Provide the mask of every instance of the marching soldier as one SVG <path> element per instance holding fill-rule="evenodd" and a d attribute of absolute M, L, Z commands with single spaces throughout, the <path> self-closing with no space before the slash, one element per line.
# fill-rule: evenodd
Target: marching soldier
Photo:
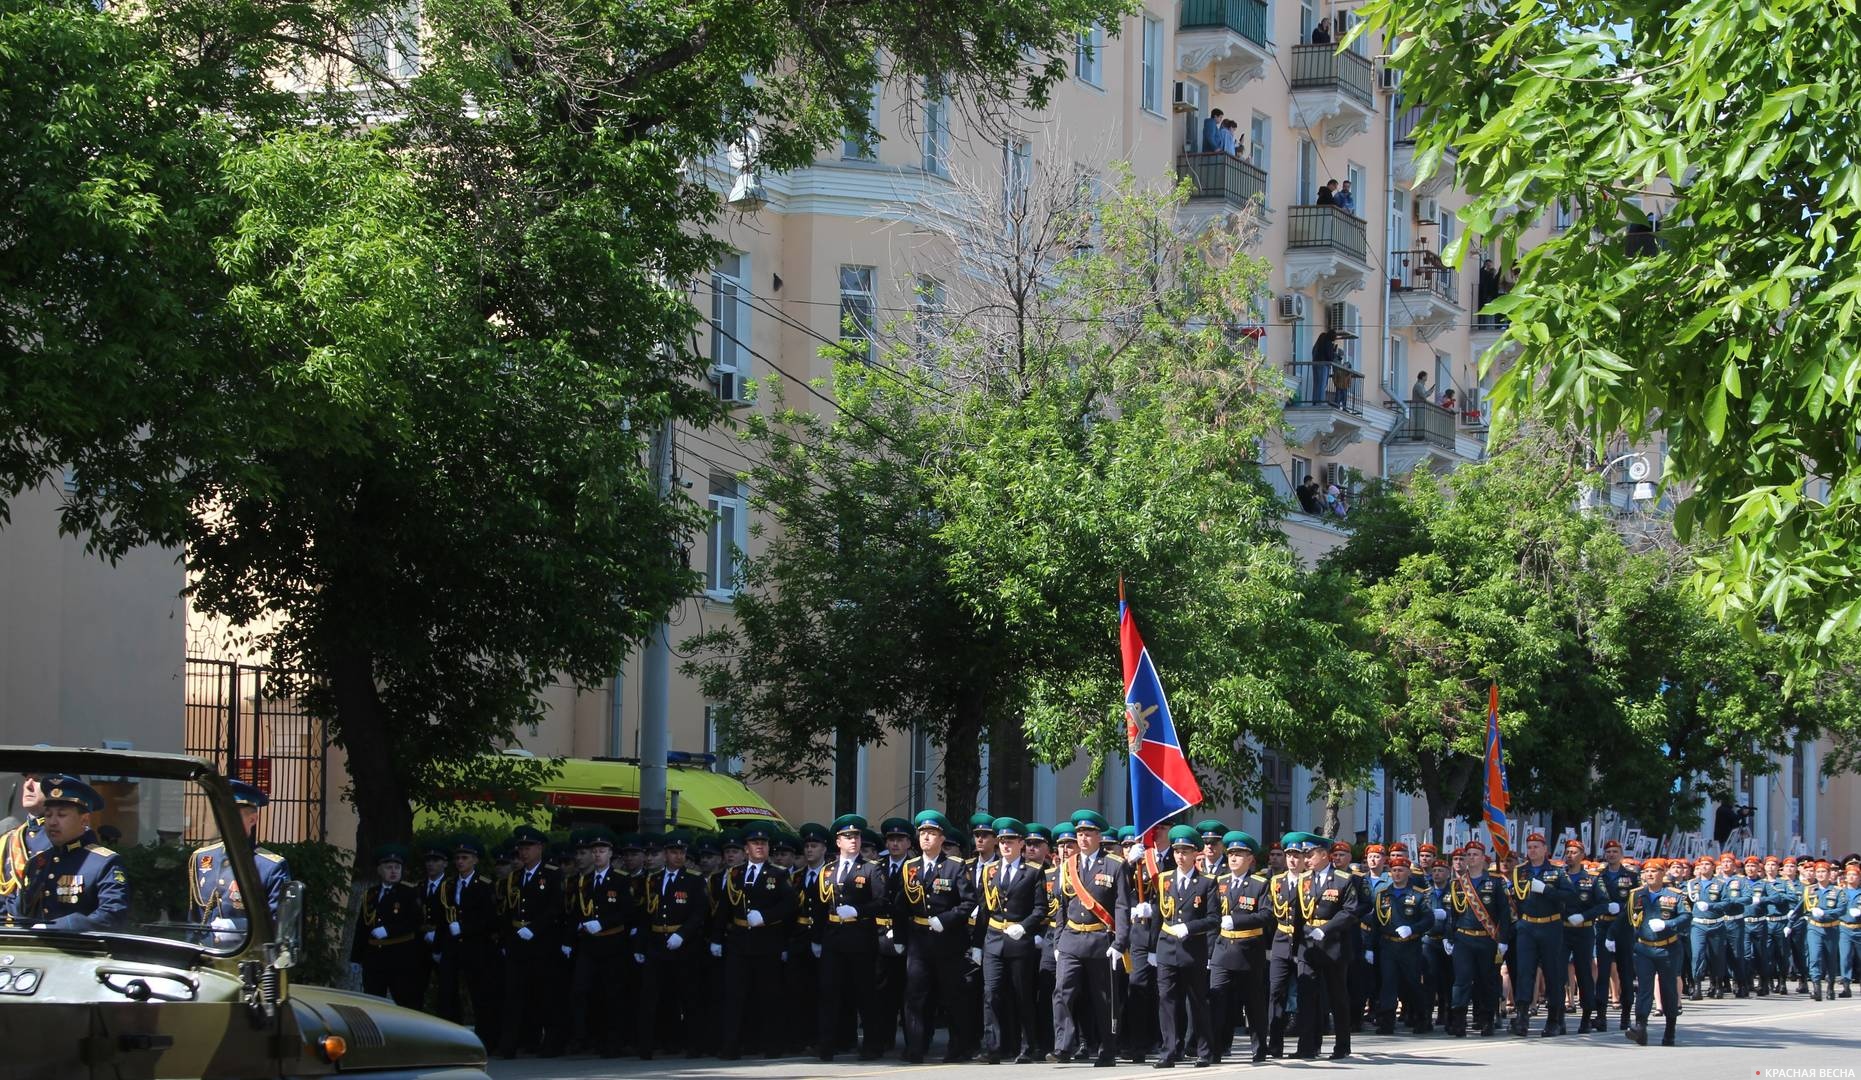
<path fill-rule="evenodd" d="M 1219 926 L 1215 880 L 1198 868 L 1200 834 L 1194 826 L 1180 825 L 1170 829 L 1169 842 L 1176 869 L 1162 874 L 1155 886 L 1159 936 L 1155 951 L 1161 1049 L 1154 1068 L 1169 1068 L 1183 1060 L 1193 1037 L 1196 1068 L 1211 1065 L 1210 1032 L 1207 999 L 1210 933 Z M 1178 1013 L 1186 1013 L 1188 1032 L 1184 1031 Z"/>
<path fill-rule="evenodd" d="M 1452 866 L 1446 861 L 1432 859 L 1432 845 L 1424 844 L 1421 850 L 1429 858 L 1430 866 L 1428 889 L 1434 920 L 1423 940 L 1424 978 L 1432 1011 L 1431 1025 L 1448 1028 L 1455 980 L 1452 960 L 1446 947 L 1451 928 L 1449 910 L 1449 895 L 1452 882 Z"/>
<path fill-rule="evenodd" d="M 1299 980 L 1301 948 L 1306 939 L 1305 917 L 1301 900 L 1301 887 L 1306 878 L 1305 864 L 1308 852 L 1317 839 L 1308 832 L 1286 833 L 1275 849 L 1281 852 L 1285 869 L 1269 878 L 1269 900 L 1275 919 L 1269 954 L 1269 1019 L 1268 1052 L 1274 1058 L 1284 1057 L 1284 1036 L 1292 1018 L 1290 1006 L 1292 992 Z M 1302 996 L 1307 1008 L 1321 1008 L 1320 1004 Z"/>
<path fill-rule="evenodd" d="M 1789 903 L 1783 931 L 1790 969 L 1796 981 L 1795 993 L 1807 993 L 1807 905 L 1803 903 L 1805 893 L 1813 884 L 1813 870 L 1809 863 L 1799 864 L 1795 856 L 1789 856 L 1783 861 L 1782 870 L 1784 883 L 1782 891 Z"/>
<path fill-rule="evenodd" d="M 1052 830 L 1042 823 L 1029 823 L 1022 856 L 1041 872 L 1041 910 L 1046 914 L 1047 928 L 1035 941 L 1038 960 L 1035 985 L 1034 1015 L 1029 1042 L 1034 1046 L 1037 1060 L 1051 1059 L 1054 1045 L 1053 977 L 1055 972 L 1051 939 L 1051 876 L 1047 873 L 1052 867 Z"/>
<path fill-rule="evenodd" d="M 1634 1026 L 1625 1030 L 1625 1038 L 1645 1047 L 1647 1040 L 1646 1028 L 1658 979 L 1666 1030 L 1661 1045 L 1672 1046 L 1680 1002 L 1677 948 L 1691 918 L 1687 897 L 1662 885 L 1663 861 L 1650 858 L 1642 871 L 1643 886 L 1630 895 L 1627 914 L 1633 936 L 1637 991 Z"/>
<path fill-rule="evenodd" d="M 1221 820 L 1210 818 L 1197 823 L 1194 827 L 1200 837 L 1201 849 L 1198 856 L 1198 864 L 1204 874 L 1213 879 L 1219 879 L 1227 874 L 1227 860 L 1224 840 L 1229 830 Z"/>
<path fill-rule="evenodd" d="M 819 963 L 814 950 L 816 925 L 825 920 L 826 910 L 820 899 L 819 881 L 825 870 L 826 853 L 833 840 L 825 825 L 808 821 L 798 829 L 802 852 L 802 863 L 790 874 L 797 894 L 784 967 L 784 981 L 789 988 L 786 1039 L 796 1052 L 815 1045 L 811 1034 L 818 1022 Z"/>
<path fill-rule="evenodd" d="M 1722 853 L 1717 864 L 1717 879 L 1724 884 L 1729 905 L 1721 930 L 1724 940 L 1725 966 L 1722 975 L 1722 992 L 1741 998 L 1746 996 L 1745 984 L 1748 971 L 1744 956 L 1747 934 L 1746 916 L 1752 897 L 1752 884 L 1740 872 L 1740 865 L 1735 855 L 1729 851 Z"/>
<path fill-rule="evenodd" d="M 960 1006 L 970 1018 L 968 1028 L 976 1037 L 977 1042 L 965 1044 L 959 1056 L 966 1060 L 976 1055 L 982 1045 L 992 1038 L 991 1024 L 984 1000 L 979 949 L 972 948 L 965 953 L 965 995 Z M 997 841 L 993 828 L 994 815 L 978 809 L 969 819 L 970 837 L 975 853 L 966 860 L 966 872 L 969 876 L 971 895 L 979 899 L 984 868 L 997 858 Z M 966 933 L 973 936 L 980 917 L 979 907 L 972 911 Z"/>
<path fill-rule="evenodd" d="M 1434 902 L 1429 889 L 1412 886 L 1409 859 L 1405 852 L 1398 852 L 1389 858 L 1388 875 L 1372 887 L 1372 908 L 1381 943 L 1377 966 L 1380 983 L 1377 1010 L 1377 1034 L 1393 1035 L 1398 1001 L 1404 1003 L 1411 1032 L 1425 1035 L 1430 1029 L 1431 1009 L 1426 997 L 1423 959 L 1421 954 L 1423 935 L 1434 926 Z"/>
<path fill-rule="evenodd" d="M 1513 1015 L 1511 1025 L 1512 1034 L 1525 1037 L 1537 976 L 1543 974 L 1548 1019 L 1541 1035 L 1547 1037 L 1566 1034 L 1563 1021 L 1564 1001 L 1564 980 L 1567 957 L 1563 936 L 1566 905 L 1574 902 L 1575 890 L 1566 871 L 1548 860 L 1548 845 L 1542 834 L 1532 833 L 1526 841 L 1527 863 L 1515 868 L 1509 875 L 1513 898 L 1519 903 L 1516 936 L 1518 964 L 1513 977 Z"/>
<path fill-rule="evenodd" d="M 1351 1020 L 1347 980 L 1351 946 L 1356 942 L 1361 911 L 1368 903 L 1360 875 L 1335 867 L 1330 842 L 1311 835 L 1307 876 L 1300 882 L 1298 900 L 1305 937 L 1300 949 L 1299 1012 L 1300 1029 L 1297 1058 L 1316 1058 L 1322 1043 L 1325 1012 L 1329 1009 L 1334 1042 L 1331 1059 L 1348 1058 L 1351 1052 Z"/>
<path fill-rule="evenodd" d="M 1115 974 L 1112 993 L 1122 1003 L 1118 1008 L 1121 1050 L 1132 1063 L 1141 1063 L 1159 1040 L 1157 1013 L 1156 949 L 1160 927 L 1156 909 L 1158 871 L 1135 827 L 1127 825 L 1116 830 L 1130 883 L 1131 911 L 1127 971 Z"/>
<path fill-rule="evenodd" d="M 1835 982 L 1839 969 L 1839 922 L 1843 912 L 1844 890 L 1834 882 L 1833 869 L 1828 860 L 1818 859 L 1814 865 L 1814 884 L 1804 890 L 1803 906 L 1807 914 L 1806 937 L 1807 964 L 1813 1000 L 1822 1002 L 1825 992 L 1832 1001 L 1835 996 Z M 1696 918 L 1699 909 L 1695 904 Z"/>
<path fill-rule="evenodd" d="M 661 841 L 662 868 L 652 873 L 644 883 L 642 931 L 633 960 L 642 967 L 637 1048 L 643 1061 L 652 1059 L 665 1005 L 669 1003 L 675 1016 L 674 1027 L 688 1058 L 701 1056 L 706 1024 L 702 1009 L 701 955 L 705 952 L 705 932 L 709 909 L 704 878 L 686 868 L 688 842 L 683 835 L 671 834 Z"/>
<path fill-rule="evenodd" d="M 103 797 L 88 785 L 68 775 L 41 777 L 40 819 L 46 846 L 27 860 L 23 885 L 8 897 L 7 913 L 20 923 L 44 930 L 78 932 L 118 929 L 127 923 L 131 890 L 117 853 L 99 842 L 89 816 L 106 808 Z"/>
<path fill-rule="evenodd" d="M 418 1009 L 423 1003 L 426 968 L 423 958 L 424 901 L 419 889 L 401 879 L 408 853 L 399 845 L 384 845 L 376 850 L 375 859 L 379 884 L 363 894 L 360 914 L 350 960 L 361 965 L 363 992 L 390 998 L 399 1006 Z"/>
<path fill-rule="evenodd" d="M 1266 1060 L 1268 1023 L 1266 944 L 1274 921 L 1267 877 L 1255 871 L 1261 845 L 1249 833 L 1236 830 L 1224 835 L 1227 874 L 1217 884 L 1218 928 L 1210 964 L 1211 994 L 1212 1058 L 1217 1064 L 1229 1054 L 1237 1018 L 1244 1017 L 1252 1045 L 1252 1061 L 1257 1064 Z"/>
<path fill-rule="evenodd" d="M 722 940 L 711 942 L 712 955 L 723 958 L 724 1016 L 722 1058 L 735 1061 L 740 1055 L 741 1039 L 754 1009 L 755 1043 L 767 1056 L 779 1053 L 780 1038 L 770 1021 L 776 1015 L 770 1007 L 781 985 L 781 959 L 790 931 L 788 923 L 796 908 L 797 892 L 786 871 L 768 861 L 773 829 L 761 824 L 748 826 L 738 842 L 744 857 L 741 864 L 725 868 L 720 875 Z"/>
<path fill-rule="evenodd" d="M 210 927 L 223 944 L 243 936 L 247 924 L 247 906 L 224 849 L 224 841 L 215 841 L 197 850 L 194 855 L 195 868 L 192 878 L 192 920 Z M 282 856 L 257 845 L 258 810 L 268 804 L 268 797 L 257 786 L 238 780 L 228 780 L 242 825 L 254 846 L 254 860 L 268 909 L 274 920 L 286 885 L 290 880 L 289 868 Z"/>
<path fill-rule="evenodd" d="M 1473 839 L 1456 856 L 1447 912 L 1449 930 L 1443 947 L 1453 960 L 1454 984 L 1448 1033 L 1459 1038 L 1467 1036 L 1468 1006 L 1472 1005 L 1474 1022 L 1481 1036 L 1492 1035 L 1500 997 L 1499 966 L 1509 949 L 1514 926 L 1508 881 L 1488 874 L 1484 845 Z"/>
<path fill-rule="evenodd" d="M 1693 865 L 1694 878 L 1686 882 L 1684 890 L 1693 911 L 1688 932 L 1692 959 L 1692 976 L 1691 999 L 1697 1001 L 1704 997 L 1721 998 L 1725 972 L 1725 923 L 1731 904 L 1726 882 L 1714 876 L 1715 862 L 1710 856 L 1701 856 Z"/>
<path fill-rule="evenodd" d="M 838 817 L 833 824 L 838 855 L 829 873 L 821 877 L 818 888 L 826 919 L 814 927 L 820 967 L 817 1052 L 821 1061 L 832 1061 L 847 1008 L 857 1015 L 866 1040 L 859 1053 L 860 1060 L 873 1060 L 880 1056 L 878 1045 L 878 1001 L 874 989 L 878 932 L 876 921 L 888 908 L 882 867 L 861 857 L 867 821 L 856 813 Z"/>
<path fill-rule="evenodd" d="M 421 949 L 419 955 L 421 966 L 419 998 L 425 1003 L 427 988 L 433 984 L 440 960 L 439 932 L 444 929 L 445 920 L 442 916 L 442 892 L 450 875 L 451 858 L 448 845 L 430 843 L 422 855 L 426 876 L 418 887 L 422 898 Z"/>
<path fill-rule="evenodd" d="M 1844 863 L 1843 898 L 1841 904 L 1839 938 L 1843 988 L 1839 996 L 1846 998 L 1852 995 L 1851 982 L 1861 978 L 1861 859 L 1850 855 Z"/>
<path fill-rule="evenodd" d="M 542 863 L 548 837 L 531 825 L 519 825 L 509 841 L 516 857 L 511 872 L 497 884 L 499 938 L 504 954 L 504 1004 L 501 1017 L 502 1041 L 498 1050 L 507 1059 L 516 1057 L 520 1047 L 550 1057 L 559 1056 L 568 1036 L 551 1015 L 564 927 L 562 889 L 556 871 Z"/>
<path fill-rule="evenodd" d="M 1761 956 L 1762 960 L 1761 995 L 1785 992 L 1783 977 L 1787 974 L 1787 954 L 1784 933 L 1789 903 L 1782 892 L 1781 861 L 1775 854 L 1766 856 L 1762 863 L 1762 875 L 1757 884 L 1757 891 L 1764 911 L 1761 921 L 1763 925 Z"/>
<path fill-rule="evenodd" d="M 971 939 L 973 947 L 980 948 L 985 1001 L 994 1040 L 983 1047 L 989 1063 L 997 1064 L 1012 1051 L 1017 1065 L 1035 1061 L 1037 1048 L 1033 1042 L 1034 997 L 1038 970 L 1038 952 L 1047 917 L 1044 869 L 1023 859 L 1025 827 L 1019 820 L 1002 816 L 992 823 L 1001 857 L 984 871 L 976 929 Z"/>
<path fill-rule="evenodd" d="M 617 971 L 627 956 L 628 932 L 636 917 L 636 894 L 627 875 L 612 860 L 618 840 L 605 826 L 594 826 L 583 834 L 589 857 L 588 869 L 580 876 L 572 916 L 571 950 L 574 967 L 572 986 L 574 1042 L 583 1050 L 611 1058 L 620 1055 L 623 1037 L 620 1017 L 630 1004 L 622 993 Z"/>
<path fill-rule="evenodd" d="M 885 851 L 879 863 L 886 902 L 885 910 L 874 920 L 880 934 L 874 991 L 877 997 L 876 1013 L 879 1019 L 875 1031 L 867 1033 L 866 1045 L 885 1053 L 892 1049 L 903 1019 L 906 975 L 906 939 L 910 922 L 903 901 L 900 881 L 905 864 L 911 856 L 912 822 L 893 816 L 881 822 L 881 833 Z"/>
<path fill-rule="evenodd" d="M 1055 932 L 1059 935 L 1055 993 L 1063 1004 L 1067 1031 L 1055 1034 L 1058 1045 L 1072 1046 L 1073 1024 L 1089 1017 L 1100 1044 L 1095 1066 L 1108 1067 L 1117 1061 L 1111 1010 L 1112 967 L 1124 963 L 1130 934 L 1131 881 L 1124 860 L 1101 849 L 1106 821 L 1097 811 L 1079 810 L 1072 817 L 1078 849 L 1074 857 L 1059 868 Z"/>
<path fill-rule="evenodd" d="M 460 1024 L 465 1014 L 460 999 L 461 985 L 470 997 L 475 1029 L 485 1047 L 498 1046 L 500 987 L 496 933 L 498 920 L 497 895 L 493 884 L 478 869 L 486 848 L 475 836 L 461 835 L 454 844 L 453 871 L 442 891 L 437 932 L 440 958 L 438 962 L 440 1016 Z"/>
<path fill-rule="evenodd" d="M 1623 848 L 1617 839 L 1604 842 L 1604 867 L 1596 874 L 1603 911 L 1596 916 L 1595 1031 L 1607 1031 L 1608 1004 L 1611 970 L 1615 970 L 1620 982 L 1621 1026 L 1628 1027 L 1632 1007 L 1633 981 L 1632 936 L 1622 914 L 1628 895 L 1638 886 L 1639 874 L 1623 865 Z"/>
<path fill-rule="evenodd" d="M 915 820 L 920 855 L 908 861 L 900 876 L 901 919 L 906 929 L 905 1062 L 923 1063 L 931 1041 L 935 1008 L 941 1002 L 950 1005 L 951 1024 L 945 1062 L 959 1061 L 959 1050 L 975 1037 L 969 1031 L 958 1029 L 967 1025 L 970 1017 L 955 1005 L 961 1000 L 964 955 L 969 939 L 969 917 L 976 905 L 962 859 L 946 850 L 947 818 L 935 809 L 920 811 Z"/>
<path fill-rule="evenodd" d="M 1053 1048 L 1050 1060 L 1066 1064 L 1086 1051 L 1087 1044 L 1079 1025 L 1068 1017 L 1065 1002 L 1057 991 L 1057 964 L 1060 921 L 1060 866 L 1074 859 L 1078 851 L 1075 829 L 1069 820 L 1054 824 L 1052 828 L 1054 854 L 1052 863 L 1045 870 L 1046 908 L 1048 915 L 1048 930 L 1041 951 L 1041 968 L 1040 995 L 1047 1001 L 1050 1043 Z"/>
<path fill-rule="evenodd" d="M 1563 934 L 1565 953 L 1561 959 L 1575 972 L 1581 1016 L 1577 1034 L 1588 1034 L 1592 1029 L 1591 1012 L 1606 1012 L 1608 989 L 1606 981 L 1598 988 L 1592 965 L 1597 948 L 1595 938 L 1597 921 L 1608 913 L 1609 901 L 1599 878 L 1587 869 L 1583 860 L 1584 851 L 1580 840 L 1572 839 L 1566 842 L 1565 873 L 1572 887 L 1566 910 Z"/>
<path fill-rule="evenodd" d="M 1737 989 L 1739 996 L 1768 996 L 1770 976 L 1769 953 L 1769 937 L 1772 915 L 1769 891 L 1764 878 L 1762 860 L 1755 854 L 1743 859 L 1741 880 L 1744 884 L 1742 900 L 1746 907 L 1742 917 L 1743 937 L 1740 949 L 1740 978 Z"/>

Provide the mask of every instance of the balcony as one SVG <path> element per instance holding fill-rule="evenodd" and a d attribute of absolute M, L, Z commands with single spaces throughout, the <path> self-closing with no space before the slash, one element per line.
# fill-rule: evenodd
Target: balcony
<path fill-rule="evenodd" d="M 1225 93 L 1236 93 L 1248 82 L 1262 77 L 1276 54 L 1269 37 L 1269 9 L 1265 0 L 1181 0 L 1175 64 L 1181 72 L 1194 73 L 1214 63 L 1216 88 Z"/>
<path fill-rule="evenodd" d="M 1410 187 L 1416 197 L 1427 197 L 1436 194 L 1450 184 L 1454 177 L 1457 155 L 1451 144 L 1443 153 L 1432 175 L 1417 185 L 1416 150 L 1414 133 L 1422 118 L 1422 108 L 1418 104 L 1398 114 L 1393 135 L 1393 148 L 1392 169 L 1394 180 L 1399 184 Z"/>
<path fill-rule="evenodd" d="M 1341 365 L 1303 361 L 1286 364 L 1290 395 L 1286 406 L 1288 430 L 1286 440 L 1289 446 L 1304 446 L 1315 443 L 1319 453 L 1328 456 L 1359 440 L 1373 424 L 1366 418 L 1362 397 L 1363 374 Z M 1340 389 L 1338 385 L 1340 372 L 1347 376 L 1345 388 Z"/>
<path fill-rule="evenodd" d="M 1430 402 L 1412 401 L 1393 406 L 1405 412 L 1397 420 L 1386 455 L 1387 470 L 1391 476 L 1404 474 L 1424 465 L 1436 472 L 1444 472 L 1462 461 L 1478 455 L 1477 449 L 1470 444 L 1471 455 L 1461 453 L 1457 436 L 1458 418 L 1454 412 Z"/>
<path fill-rule="evenodd" d="M 1369 271 L 1366 221 L 1333 205 L 1294 205 L 1289 207 L 1288 252 L 1283 266 L 1288 287 L 1297 290 L 1317 285 L 1326 300 L 1337 300 L 1363 287 Z"/>
<path fill-rule="evenodd" d="M 1391 328 L 1411 328 L 1422 341 L 1430 341 L 1457 322 L 1460 315 L 1460 306 L 1456 292 L 1454 271 L 1445 265 L 1431 249 L 1392 251 L 1389 272 L 1390 299 L 1389 316 Z"/>
<path fill-rule="evenodd" d="M 1248 161 L 1220 151 L 1179 155 L 1176 164 L 1178 179 L 1188 179 L 1191 185 L 1188 210 L 1193 215 L 1205 218 L 1259 209 L 1264 214 L 1267 188 L 1267 173 Z"/>
<path fill-rule="evenodd" d="M 1323 124 L 1325 145 L 1341 146 L 1351 138 L 1368 130 L 1377 113 L 1373 88 L 1374 72 L 1370 59 L 1347 50 L 1338 53 L 1331 44 L 1301 44 L 1291 48 L 1291 80 L 1294 126 L 1316 129 Z"/>

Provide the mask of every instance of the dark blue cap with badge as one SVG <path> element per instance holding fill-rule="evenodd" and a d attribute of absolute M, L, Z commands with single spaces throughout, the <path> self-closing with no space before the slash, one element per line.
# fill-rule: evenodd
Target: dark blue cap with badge
<path fill-rule="evenodd" d="M 375 864 L 380 865 L 392 863 L 404 866 L 408 859 L 408 851 L 404 846 L 397 844 L 385 844 L 378 847 L 375 851 Z"/>
<path fill-rule="evenodd" d="M 910 837 L 913 832 L 912 823 L 903 818 L 899 817 L 892 817 L 884 820 L 881 825 L 881 832 L 886 839 L 895 836 Z"/>
<path fill-rule="evenodd" d="M 1103 833 L 1108 827 L 1108 823 L 1102 814 L 1094 810 L 1088 809 L 1077 810 L 1070 819 L 1076 831 L 1090 829 Z"/>
<path fill-rule="evenodd" d="M 526 844 L 547 845 L 548 837 L 540 830 L 530 825 L 518 825 L 512 832 L 509 843 L 513 846 L 520 846 Z"/>
<path fill-rule="evenodd" d="M 84 813 L 93 813 L 103 811 L 105 805 L 102 796 L 86 783 L 71 776 L 62 774 L 41 779 L 43 805 L 61 804 L 74 806 Z"/>
<path fill-rule="evenodd" d="M 242 807 L 262 808 L 268 805 L 269 799 L 267 795 L 256 786 L 245 781 L 234 779 L 229 781 L 235 804 Z"/>
<path fill-rule="evenodd" d="M 759 822 L 746 825 L 740 831 L 741 842 L 746 843 L 752 841 L 758 841 L 772 842 L 776 837 L 777 831 L 773 823 Z"/>
<path fill-rule="evenodd" d="M 455 838 L 453 848 L 455 854 L 471 854 L 483 859 L 486 854 L 486 849 L 483 843 L 475 836 L 470 834 L 461 834 Z"/>
<path fill-rule="evenodd" d="M 815 822 L 806 822 L 799 828 L 799 836 L 803 843 L 817 842 L 827 845 L 832 843 L 832 836 L 826 826 Z"/>

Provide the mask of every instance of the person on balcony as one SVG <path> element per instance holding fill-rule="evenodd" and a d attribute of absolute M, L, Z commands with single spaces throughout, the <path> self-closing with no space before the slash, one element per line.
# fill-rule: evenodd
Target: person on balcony
<path fill-rule="evenodd" d="M 1201 132 L 1201 148 L 1203 152 L 1215 152 L 1221 149 L 1221 134 L 1223 127 L 1224 110 L 1213 107 L 1203 122 Z"/>
<path fill-rule="evenodd" d="M 1312 346 L 1311 355 L 1313 388 L 1309 398 L 1315 403 L 1327 400 L 1328 393 L 1333 404 L 1342 404 L 1331 391 L 1333 365 L 1340 361 L 1341 351 L 1336 343 L 1336 333 L 1329 329 L 1321 333 Z"/>
<path fill-rule="evenodd" d="M 1325 507 L 1320 494 L 1321 488 L 1315 476 L 1308 474 L 1303 482 L 1294 489 L 1301 508 L 1306 514 L 1317 515 L 1324 511 Z"/>
<path fill-rule="evenodd" d="M 1313 27 L 1310 38 L 1311 44 L 1331 44 L 1332 37 L 1328 19 L 1319 19 Z"/>
<path fill-rule="evenodd" d="M 1314 205 L 1329 206 L 1336 205 L 1335 192 L 1339 183 L 1334 179 L 1318 187 L 1314 201 Z"/>
<path fill-rule="evenodd" d="M 1356 210 L 1354 196 L 1351 190 L 1350 182 L 1347 180 L 1342 182 L 1334 197 L 1335 204 L 1347 212 L 1355 215 Z"/>
<path fill-rule="evenodd" d="M 1442 392 L 1438 400 L 1439 406 L 1451 414 L 1457 412 L 1459 407 L 1456 390 L 1451 387 Z"/>
<path fill-rule="evenodd" d="M 1223 121 L 1221 147 L 1227 153 L 1237 157 L 1242 156 L 1244 136 L 1240 134 L 1237 121 L 1230 119 Z"/>
<path fill-rule="evenodd" d="M 1418 373 L 1411 392 L 1411 402 L 1422 404 L 1431 404 L 1432 400 L 1428 387 L 1428 374 L 1423 371 Z"/>

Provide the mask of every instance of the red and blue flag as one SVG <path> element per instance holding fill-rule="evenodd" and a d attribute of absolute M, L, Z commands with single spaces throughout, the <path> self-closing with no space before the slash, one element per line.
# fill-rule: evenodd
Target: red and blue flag
<path fill-rule="evenodd" d="M 1496 683 L 1490 685 L 1485 750 L 1485 776 L 1483 800 L 1483 817 L 1495 858 L 1504 858 L 1512 851 L 1512 832 L 1509 817 L 1509 792 L 1503 758 L 1503 746 L 1498 721 L 1498 689 Z"/>
<path fill-rule="evenodd" d="M 1125 714 L 1129 755 L 1129 787 L 1133 824 L 1150 847 L 1153 833 L 1165 820 L 1202 802 L 1202 793 L 1182 748 L 1160 680 L 1124 597 L 1120 582 L 1119 632 L 1123 666 Z"/>

